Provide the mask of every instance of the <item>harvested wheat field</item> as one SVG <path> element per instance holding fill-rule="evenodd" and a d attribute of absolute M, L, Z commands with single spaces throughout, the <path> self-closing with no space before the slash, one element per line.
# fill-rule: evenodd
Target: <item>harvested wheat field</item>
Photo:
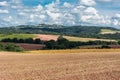
<path fill-rule="evenodd" d="M 42 51 L 38 52 L 34 53 L 35 51 L 29 53 L 32 53 L 30 54 L 24 53 L 20 53 L 4 52 L 0 52 L 0 80 L 120 80 L 120 50 L 110 50 L 113 52 L 107 52 L 106 50 L 102 51 L 98 50 L 98 51 L 93 50 L 93 53 L 91 49 L 90 52 L 86 51 L 82 50 L 84 51 L 76 50 L 76 53 L 75 50 L 65 51 L 64 49 L 63 54 L 60 53 L 63 51 L 59 50 L 58 53 L 57 53 L 57 49 L 56 52 L 57 54 L 53 54 L 51 53 L 53 52 L 55 53 L 55 51 L 49 51 L 52 52 L 49 54 L 44 51 L 41 53 Z M 71 52 L 67 54 L 64 53 L 64 52 Z"/>

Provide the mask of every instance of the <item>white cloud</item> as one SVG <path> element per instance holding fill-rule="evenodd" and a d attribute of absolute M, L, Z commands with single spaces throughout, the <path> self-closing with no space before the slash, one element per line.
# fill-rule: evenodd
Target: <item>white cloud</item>
<path fill-rule="evenodd" d="M 9 16 L 5 18 L 2 20 L 9 22 L 13 19 L 12 16 Z"/>
<path fill-rule="evenodd" d="M 23 12 L 20 12 L 19 15 L 24 16 L 28 15 L 27 14 Z"/>
<path fill-rule="evenodd" d="M 120 25 L 118 20 L 115 19 L 113 22 L 114 25 L 116 26 Z"/>
<path fill-rule="evenodd" d="M 117 13 L 115 16 L 120 18 L 120 14 Z"/>
<path fill-rule="evenodd" d="M 120 26 L 120 14 L 118 13 L 116 14 L 111 18 L 112 22 L 113 25 L 116 26 Z"/>
<path fill-rule="evenodd" d="M 83 17 L 82 15 L 81 20 L 86 22 L 87 20 L 88 22 L 88 18 L 89 19 L 93 16 L 87 15 L 84 16 Z"/>
<path fill-rule="evenodd" d="M 80 3 L 87 6 L 92 6 L 96 4 L 97 3 L 93 0 L 81 0 L 81 2 Z"/>
<path fill-rule="evenodd" d="M 60 13 L 55 13 L 48 11 L 47 12 L 47 13 L 50 17 L 51 19 L 55 20 L 59 18 L 60 17 Z"/>
<path fill-rule="evenodd" d="M 114 15 L 113 17 L 108 14 L 107 14 L 108 16 L 101 14 L 102 12 L 97 9 L 96 6 L 98 4 L 97 1 L 99 0 L 80 0 L 80 3 L 74 4 L 66 2 L 62 3 L 61 4 L 60 0 L 53 1 L 53 2 L 48 4 L 44 6 L 43 6 L 40 4 L 36 6 L 33 7 L 25 6 L 22 4 L 21 0 L 11 0 L 9 3 L 9 6 L 8 4 L 8 2 L 4 2 L 4 6 L 6 4 L 8 5 L 7 9 L 6 7 L 1 9 L 0 10 L 0 19 L 2 19 L 3 20 L 5 24 L 13 24 L 17 25 L 22 24 L 38 24 L 42 23 L 51 24 L 55 24 L 72 25 L 76 25 L 84 23 L 89 23 L 95 25 L 116 25 L 116 26 L 120 25 L 120 15 L 119 13 Z M 112 0 L 100 0 L 106 2 L 110 1 Z M 7 22 L 11 20 L 11 22 L 9 23 Z M 5 13 L 10 13 L 8 14 L 3 14 Z M 0 3 L 1 4 L 3 5 L 3 3 Z"/>
<path fill-rule="evenodd" d="M 6 14 L 10 12 L 7 10 L 1 10 L 0 8 L 0 13 L 4 14 L 5 13 Z"/>
<path fill-rule="evenodd" d="M 94 8 L 92 7 L 88 7 L 85 11 L 85 13 L 92 14 L 97 14 L 98 11 Z"/>
<path fill-rule="evenodd" d="M 67 2 L 66 1 L 63 5 L 63 6 L 68 8 L 73 6 L 69 3 Z"/>
<path fill-rule="evenodd" d="M 0 2 L 0 6 L 8 6 L 8 5 L 7 1 L 2 1 L 4 2 Z"/>
<path fill-rule="evenodd" d="M 36 7 L 35 6 L 35 11 L 41 11 L 43 8 L 43 6 L 39 5 Z"/>
<path fill-rule="evenodd" d="M 47 17 L 44 15 L 39 15 L 40 20 L 41 19 L 45 19 Z"/>

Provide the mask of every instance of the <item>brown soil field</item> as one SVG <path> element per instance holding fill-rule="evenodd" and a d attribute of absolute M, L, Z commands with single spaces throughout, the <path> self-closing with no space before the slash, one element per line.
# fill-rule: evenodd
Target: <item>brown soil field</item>
<path fill-rule="evenodd" d="M 120 49 L 119 51 L 115 50 L 111 50 L 111 52 L 107 52 L 107 50 L 99 51 L 101 50 L 93 50 L 93 53 L 92 50 L 88 51 L 82 50 L 83 51 L 77 50 L 76 49 L 76 53 L 74 49 L 73 51 L 71 50 L 58 50 L 58 53 L 56 49 L 55 51 L 51 51 L 50 50 L 51 54 L 45 53 L 49 51 L 37 51 L 34 53 L 36 51 L 30 52 L 23 53 L 5 52 L 0 52 L 0 80 L 120 80 Z M 58 54 L 53 54 L 52 52 L 56 52 Z M 67 52 L 70 54 L 65 54 Z M 60 53 L 63 52 L 63 54 Z M 38 53 L 40 54 L 35 54 Z M 32 54 L 29 54 L 30 53 Z"/>
<path fill-rule="evenodd" d="M 18 45 L 25 50 L 39 50 L 44 48 L 46 46 L 44 45 L 40 44 L 42 45 L 38 44 L 31 44 L 21 43 L 16 44 Z"/>
<path fill-rule="evenodd" d="M 56 41 L 59 36 L 60 35 L 53 35 L 41 34 L 34 34 L 37 36 L 33 39 L 39 38 L 44 41 L 55 40 Z"/>

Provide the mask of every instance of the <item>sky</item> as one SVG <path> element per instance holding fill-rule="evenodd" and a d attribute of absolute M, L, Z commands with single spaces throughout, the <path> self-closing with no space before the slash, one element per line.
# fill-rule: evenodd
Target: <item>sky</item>
<path fill-rule="evenodd" d="M 28 25 L 47 24 L 54 24 L 71 26 L 74 25 L 78 25 L 103 26 L 120 28 L 120 0 L 0 0 L 0 27 L 14 26 L 19 25 Z"/>

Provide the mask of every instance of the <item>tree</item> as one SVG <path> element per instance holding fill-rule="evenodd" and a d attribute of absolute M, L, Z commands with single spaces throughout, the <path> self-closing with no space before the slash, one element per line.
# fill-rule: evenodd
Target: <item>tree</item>
<path fill-rule="evenodd" d="M 4 38 L 6 39 L 2 39 L 1 42 L 11 42 L 13 41 L 9 38 Z"/>
<path fill-rule="evenodd" d="M 4 47 L 1 43 L 0 46 L 0 50 L 4 50 Z"/>
<path fill-rule="evenodd" d="M 34 42 L 36 44 L 41 44 L 43 42 L 39 39 L 35 39 Z"/>
<path fill-rule="evenodd" d="M 34 43 L 34 42 L 33 38 L 27 38 L 29 39 L 25 39 L 25 43 Z"/>
<path fill-rule="evenodd" d="M 19 39 L 18 42 L 20 43 L 24 43 L 26 41 L 23 39 Z"/>
<path fill-rule="evenodd" d="M 60 44 L 66 44 L 70 42 L 65 38 L 63 36 L 59 36 L 57 40 L 57 43 Z"/>
<path fill-rule="evenodd" d="M 45 49 L 56 49 L 56 47 L 54 47 L 58 44 L 53 40 L 51 40 L 46 42 L 45 41 L 45 46 L 46 44 Z"/>
<path fill-rule="evenodd" d="M 8 51 L 12 51 L 19 52 L 23 51 L 23 49 L 17 45 L 13 44 L 14 43 L 10 43 L 5 45 L 5 50 Z"/>
<path fill-rule="evenodd" d="M 12 42 L 17 43 L 18 43 L 18 39 L 16 38 L 14 38 L 13 37 Z"/>

